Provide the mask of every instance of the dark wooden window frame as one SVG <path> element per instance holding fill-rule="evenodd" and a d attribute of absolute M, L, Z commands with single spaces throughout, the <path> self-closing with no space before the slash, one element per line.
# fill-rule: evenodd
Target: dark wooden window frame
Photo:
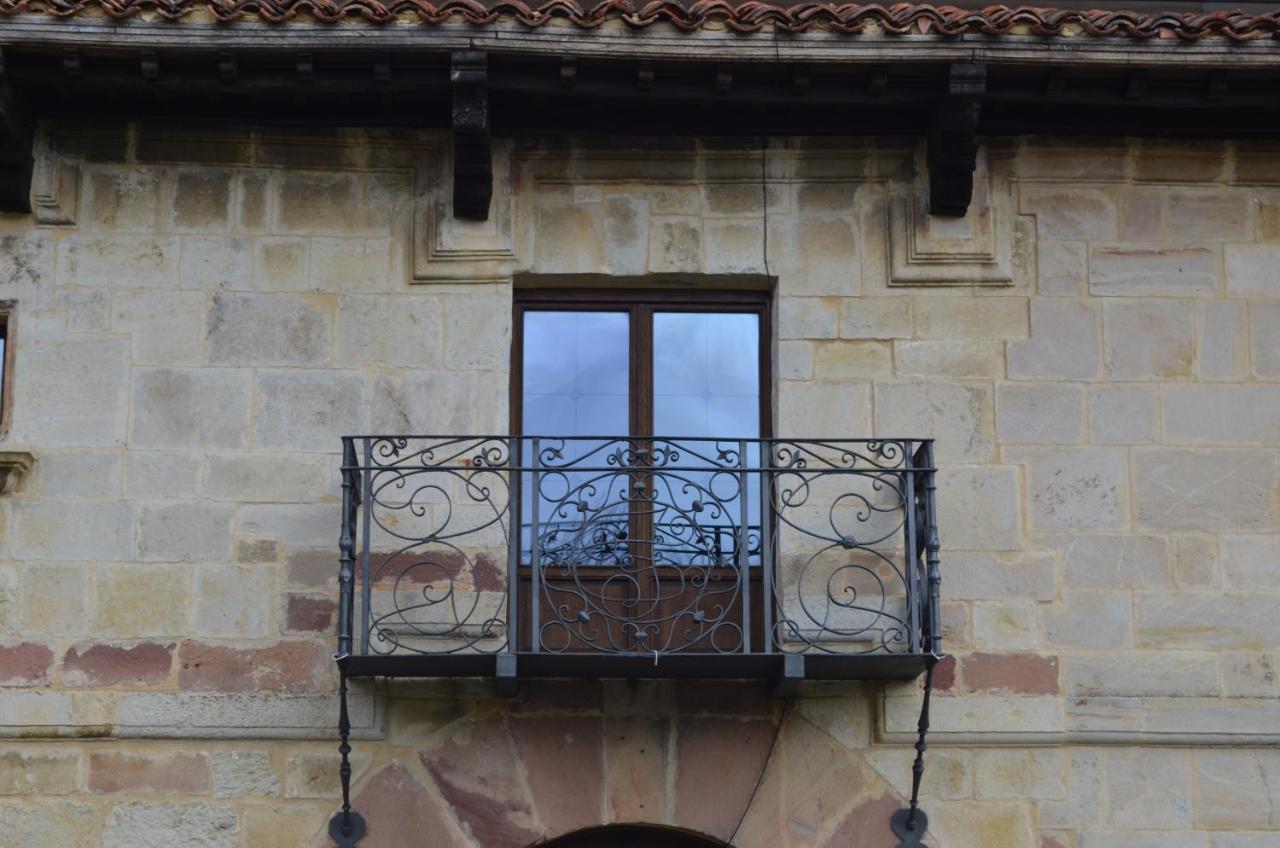
<path fill-rule="evenodd" d="M 553 288 L 545 289 L 516 289 L 514 299 L 511 368 L 510 433 L 523 436 L 523 316 L 530 311 L 612 311 L 629 313 L 629 435 L 634 438 L 683 434 L 653 434 L 652 316 L 658 311 L 756 314 L 758 318 L 759 393 L 760 397 L 760 438 L 768 438 L 772 433 L 772 381 L 773 341 L 770 292 L 762 291 L 638 289 Z M 521 566 L 519 594 L 521 630 L 516 639 L 523 651 L 531 645 L 531 567 Z M 752 583 L 752 643 L 759 646 L 763 635 L 759 630 L 761 619 L 760 569 L 753 569 L 749 577 Z M 736 571 L 715 569 L 712 578 L 737 580 Z M 602 568 L 598 576 L 607 578 L 609 570 Z M 637 532 L 643 537 L 643 523 Z"/>
<path fill-rule="evenodd" d="M 0 300 L 0 333 L 3 337 L 3 361 L 0 370 L 0 436 L 6 435 L 11 428 L 12 417 L 14 378 L 14 364 L 16 356 L 15 334 L 16 324 L 17 300 Z"/>

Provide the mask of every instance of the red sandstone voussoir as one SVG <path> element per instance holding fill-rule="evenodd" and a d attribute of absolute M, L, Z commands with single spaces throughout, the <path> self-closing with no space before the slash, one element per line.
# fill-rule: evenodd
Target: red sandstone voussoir
<path fill-rule="evenodd" d="M 165 683 L 171 675 L 175 645 L 145 642 L 132 645 L 94 644 L 79 644 L 68 649 L 62 659 L 62 679 L 67 686 L 151 686 Z"/>

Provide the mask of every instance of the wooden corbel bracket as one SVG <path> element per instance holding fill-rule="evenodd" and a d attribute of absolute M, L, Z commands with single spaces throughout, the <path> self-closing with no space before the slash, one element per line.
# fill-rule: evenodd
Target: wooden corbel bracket
<path fill-rule="evenodd" d="M 33 123 L 29 103 L 16 92 L 4 71 L 4 55 L 0 52 L 0 212 L 28 212 L 32 211 L 31 198 L 31 188 L 34 165 L 33 150 L 34 138 Z"/>
<path fill-rule="evenodd" d="M 451 57 L 453 152 L 453 215 L 458 218 L 483 221 L 488 218 L 493 189 L 493 173 L 489 113 L 487 55 L 479 51 L 455 51 Z"/>
<path fill-rule="evenodd" d="M 935 111 L 929 131 L 927 156 L 930 195 L 929 212 L 936 215 L 965 216 L 972 198 L 978 143 L 977 133 L 981 115 L 982 99 L 986 89 L 986 67 L 979 62 L 953 63 L 949 68 L 946 90 Z"/>

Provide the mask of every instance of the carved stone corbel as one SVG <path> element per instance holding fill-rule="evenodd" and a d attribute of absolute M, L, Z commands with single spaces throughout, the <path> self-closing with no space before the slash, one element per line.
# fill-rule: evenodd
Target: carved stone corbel
<path fill-rule="evenodd" d="M 950 66 L 946 92 L 937 106 L 929 132 L 927 159 L 929 174 L 930 199 L 929 212 L 935 215 L 962 216 L 966 214 L 973 192 L 973 179 L 978 148 L 977 131 L 981 114 L 982 98 L 986 89 L 986 70 L 984 65 L 975 62 L 955 63 Z"/>
<path fill-rule="evenodd" d="M 455 217 L 474 220 L 487 220 L 493 193 L 492 153 L 489 126 L 487 55 L 480 51 L 455 51 L 451 57 L 453 152 L 453 212 Z"/>
<path fill-rule="evenodd" d="M 15 91 L 10 81 L 5 78 L 3 56 L 0 52 L 0 212 L 31 212 L 30 192 L 34 165 L 33 148 L 34 137 L 32 117 L 29 103 Z"/>
<path fill-rule="evenodd" d="M 36 459 L 31 452 L 23 450 L 0 450 L 0 494 L 5 494 L 15 491 L 21 481 L 26 475 Z"/>

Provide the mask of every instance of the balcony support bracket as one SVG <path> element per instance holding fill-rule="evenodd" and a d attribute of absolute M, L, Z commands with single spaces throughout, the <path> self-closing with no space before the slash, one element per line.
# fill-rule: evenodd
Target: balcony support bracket
<path fill-rule="evenodd" d="M 982 98 L 986 91 L 986 67 L 980 63 L 967 62 L 951 64 L 946 91 L 936 108 L 928 135 L 927 152 L 931 215 L 964 216 L 971 202 L 978 149 L 977 135 L 982 108 Z"/>
<path fill-rule="evenodd" d="M 496 655 L 495 672 L 495 685 L 497 694 L 503 697 L 512 697 L 516 695 L 518 690 L 517 665 L 517 656 L 511 652 Z"/>
<path fill-rule="evenodd" d="M 493 189 L 493 177 L 488 88 L 488 62 L 484 51 L 454 51 L 451 58 L 450 78 L 452 91 L 453 161 L 453 213 L 456 218 L 482 221 L 488 218 Z"/>
<path fill-rule="evenodd" d="M 345 662 L 339 662 L 340 674 L 339 696 L 340 702 L 339 725 L 340 744 L 338 749 L 341 757 L 339 770 L 342 792 L 342 809 L 331 818 L 329 825 L 329 834 L 338 848 L 354 848 L 365 835 L 367 828 L 363 817 L 351 810 L 350 797 L 350 786 L 352 770 L 349 759 L 351 748 L 349 740 L 351 726 L 349 718 L 347 692 L 347 675 Z"/>
<path fill-rule="evenodd" d="M 0 212 L 28 213 L 32 211 L 31 190 L 34 167 L 33 149 L 34 133 L 30 105 L 14 88 L 13 83 L 5 76 L 5 56 L 0 52 Z"/>
<path fill-rule="evenodd" d="M 924 754 L 927 748 L 926 739 L 929 727 L 929 711 L 933 672 L 938 659 L 937 655 L 931 655 L 926 662 L 926 668 L 922 706 L 918 726 L 918 740 L 915 745 L 916 755 L 912 769 L 912 791 L 908 806 L 895 812 L 891 818 L 891 828 L 900 840 L 898 848 L 922 848 L 924 836 L 928 827 L 928 817 L 918 806 L 919 789 L 924 769 Z"/>
<path fill-rule="evenodd" d="M 799 693 L 800 684 L 805 680 L 805 659 L 804 655 L 797 653 L 784 654 L 782 668 L 773 682 L 772 696 L 777 699 L 788 699 L 794 697 Z"/>

